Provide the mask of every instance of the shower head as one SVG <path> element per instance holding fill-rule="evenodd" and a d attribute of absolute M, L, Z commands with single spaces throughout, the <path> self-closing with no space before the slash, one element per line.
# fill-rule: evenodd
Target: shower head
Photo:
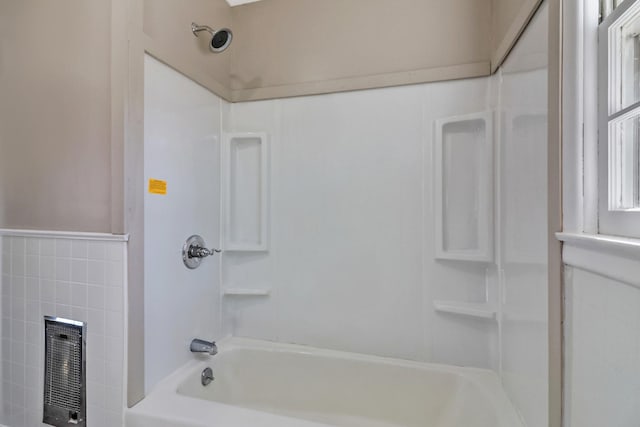
<path fill-rule="evenodd" d="M 223 28 L 219 30 L 214 30 L 210 27 L 197 25 L 196 23 L 192 23 L 192 27 L 191 28 L 193 33 L 197 38 L 199 32 L 204 31 L 208 32 L 212 36 L 209 46 L 210 50 L 215 53 L 220 53 L 227 49 L 231 43 L 233 36 L 233 34 L 231 30 L 227 28 Z"/>

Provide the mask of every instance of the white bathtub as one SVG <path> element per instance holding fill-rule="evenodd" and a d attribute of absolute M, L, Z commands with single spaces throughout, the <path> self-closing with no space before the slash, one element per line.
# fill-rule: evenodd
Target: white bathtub
<path fill-rule="evenodd" d="M 127 427 L 310 427 L 316 426 L 368 427 L 524 427 L 502 390 L 497 376 L 491 371 L 412 362 L 290 345 L 232 338 L 219 343 L 220 353 L 206 361 L 193 361 L 167 378 L 141 402 L 126 413 Z M 213 369 L 215 381 L 206 387 L 201 386 L 200 374 L 207 365 Z"/>

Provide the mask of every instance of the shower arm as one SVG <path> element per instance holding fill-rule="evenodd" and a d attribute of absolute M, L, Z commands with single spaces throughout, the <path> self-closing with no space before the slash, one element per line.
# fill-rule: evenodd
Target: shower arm
<path fill-rule="evenodd" d="M 214 31 L 211 27 L 204 25 L 197 25 L 196 23 L 192 23 L 191 29 L 193 33 L 196 37 L 198 37 L 198 33 L 202 31 L 205 31 L 209 33 L 213 36 L 215 32 Z"/>

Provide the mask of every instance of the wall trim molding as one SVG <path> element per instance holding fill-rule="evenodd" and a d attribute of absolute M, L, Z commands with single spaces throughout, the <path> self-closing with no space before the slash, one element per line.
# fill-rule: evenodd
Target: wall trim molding
<path fill-rule="evenodd" d="M 490 62 L 476 62 L 472 63 L 399 72 L 331 80 L 295 83 L 286 85 L 232 90 L 231 95 L 231 101 L 235 103 L 262 100 L 314 95 L 390 87 L 472 78 L 485 77 L 490 76 Z"/>
<path fill-rule="evenodd" d="M 564 243 L 563 252 L 563 264 L 573 267 L 640 288 L 640 243 L 640 239 L 632 239 L 613 236 L 575 233 L 558 233 L 557 238 Z"/>
<path fill-rule="evenodd" d="M 0 236 L 23 237 L 46 238 L 80 240 L 103 241 L 124 242 L 128 242 L 129 238 L 129 234 L 117 234 L 97 233 L 83 232 L 61 231 L 30 230 L 12 229 L 0 229 Z"/>

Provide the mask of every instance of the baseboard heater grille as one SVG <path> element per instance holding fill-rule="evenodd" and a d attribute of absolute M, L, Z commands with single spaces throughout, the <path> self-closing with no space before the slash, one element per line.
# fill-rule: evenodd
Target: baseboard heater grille
<path fill-rule="evenodd" d="M 86 423 L 85 346 L 85 333 L 86 325 L 82 322 L 46 316 L 45 321 L 45 367 L 44 390 L 44 408 L 43 423 L 56 427 L 67 427 L 72 426 L 84 427 Z"/>

